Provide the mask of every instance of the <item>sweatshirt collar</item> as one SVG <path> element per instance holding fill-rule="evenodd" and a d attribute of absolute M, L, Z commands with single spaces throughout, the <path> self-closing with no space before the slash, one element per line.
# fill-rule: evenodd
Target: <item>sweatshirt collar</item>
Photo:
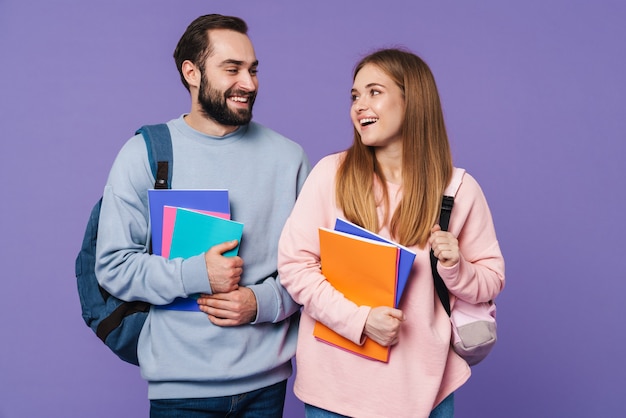
<path fill-rule="evenodd" d="M 207 140 L 213 140 L 230 142 L 235 141 L 239 139 L 244 136 L 248 129 L 249 124 L 244 125 L 240 126 L 234 131 L 230 133 L 223 136 L 216 136 L 208 135 L 194 129 L 188 125 L 184 118 L 187 114 L 182 114 L 178 119 L 174 121 L 176 126 L 184 135 L 206 141 Z"/>

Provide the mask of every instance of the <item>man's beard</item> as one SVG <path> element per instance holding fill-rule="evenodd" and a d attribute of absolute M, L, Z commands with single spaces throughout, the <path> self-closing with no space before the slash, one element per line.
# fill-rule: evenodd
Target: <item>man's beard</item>
<path fill-rule="evenodd" d="M 247 92 L 230 88 L 223 93 L 211 87 L 204 76 L 199 88 L 198 101 L 206 115 L 220 124 L 227 126 L 239 126 L 247 124 L 252 120 L 252 109 L 256 96 L 256 92 Z M 234 111 L 229 108 L 227 102 L 227 98 L 233 96 L 248 97 L 248 109 L 238 109 Z"/>

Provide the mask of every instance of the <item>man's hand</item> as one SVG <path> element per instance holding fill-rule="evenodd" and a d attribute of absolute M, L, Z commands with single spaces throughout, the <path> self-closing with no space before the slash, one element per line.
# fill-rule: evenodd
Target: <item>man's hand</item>
<path fill-rule="evenodd" d="M 219 244 L 214 246 L 205 253 L 205 261 L 207 269 L 209 283 L 214 294 L 226 292 L 230 292 L 237 289 L 243 270 L 243 261 L 239 256 L 227 257 L 221 255 L 225 252 L 234 249 L 238 243 L 237 239 Z"/>
<path fill-rule="evenodd" d="M 446 267 L 451 267 L 458 263 L 460 258 L 459 246 L 457 238 L 449 232 L 445 231 L 442 231 L 440 225 L 435 225 L 431 231 L 431 235 L 429 239 L 429 243 L 433 250 L 434 254 L 442 265 Z"/>
<path fill-rule="evenodd" d="M 403 312 L 400 310 L 384 306 L 372 308 L 366 320 L 364 334 L 382 346 L 391 346 L 397 344 L 401 324 L 405 319 Z"/>
<path fill-rule="evenodd" d="M 242 286 L 233 291 L 225 293 L 219 293 L 211 295 L 201 295 L 197 302 L 201 311 L 207 314 L 210 321 L 214 324 L 220 326 L 234 326 L 251 323 L 256 318 L 257 310 L 257 303 L 255 295 L 251 289 Z"/>

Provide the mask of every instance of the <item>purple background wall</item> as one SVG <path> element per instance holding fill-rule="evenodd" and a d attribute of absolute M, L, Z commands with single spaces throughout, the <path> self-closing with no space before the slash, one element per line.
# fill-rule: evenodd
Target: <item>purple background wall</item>
<path fill-rule="evenodd" d="M 238 15 L 248 20 L 260 65 L 261 88 L 254 118 L 303 144 L 313 163 L 324 155 L 349 145 L 351 130 L 348 114 L 352 66 L 373 47 L 404 45 L 421 55 L 430 65 L 439 84 L 456 164 L 469 170 L 480 182 L 491 205 L 507 265 L 507 287 L 498 301 L 500 342 L 488 360 L 475 368 L 472 380 L 457 393 L 457 417 L 625 417 L 626 373 L 623 298 L 626 287 L 624 199 L 626 110 L 626 5 L 620 1 L 527 0 L 523 2 L 388 1 L 186 1 L 110 0 L 106 2 L 0 0 L 0 179 L 2 186 L 0 225 L 2 280 L 0 310 L 0 418 L 147 416 L 146 386 L 135 367 L 124 364 L 107 351 L 81 320 L 73 269 L 88 213 L 101 191 L 113 157 L 137 126 L 169 120 L 188 110 L 188 95 L 180 83 L 170 54 L 187 24 L 198 15 L 213 12 Z M 285 417 L 302 417 L 302 406 L 290 393 Z"/>

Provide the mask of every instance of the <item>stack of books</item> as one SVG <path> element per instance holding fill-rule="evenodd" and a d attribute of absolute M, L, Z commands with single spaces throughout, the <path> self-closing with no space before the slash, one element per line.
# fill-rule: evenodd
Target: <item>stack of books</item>
<path fill-rule="evenodd" d="M 152 253 L 167 258 L 187 258 L 201 254 L 215 245 L 228 241 L 236 240 L 241 241 L 243 230 L 243 224 L 230 219 L 230 208 L 228 191 L 219 189 L 203 190 L 179 189 L 152 189 L 148 192 L 152 239 Z M 159 307 L 165 309 L 199 311 L 196 301 L 197 297 L 176 299 L 172 304 Z M 234 249 L 224 253 L 223 256 L 233 256 L 238 254 L 239 245 Z"/>
<path fill-rule="evenodd" d="M 322 273 L 331 284 L 347 298 L 358 305 L 398 307 L 410 274 L 416 254 L 409 249 L 381 236 L 343 219 L 337 219 L 334 229 L 319 228 L 321 269 Z M 358 345 L 336 333 L 320 322 L 316 322 L 313 334 L 319 340 L 363 357 L 384 362 L 388 362 L 390 348 L 382 346 L 370 339 L 366 339 L 363 345 Z"/>

